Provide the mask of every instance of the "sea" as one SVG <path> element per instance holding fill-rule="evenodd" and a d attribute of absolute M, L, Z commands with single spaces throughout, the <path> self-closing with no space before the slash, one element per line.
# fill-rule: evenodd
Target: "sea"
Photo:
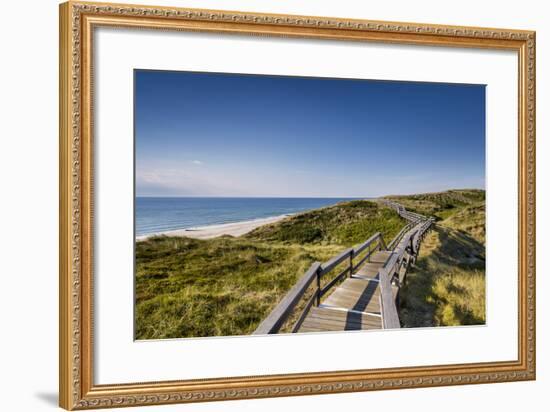
<path fill-rule="evenodd" d="M 261 198 L 255 197 L 251 198 L 237 197 L 136 197 L 135 208 L 135 222 L 136 236 L 140 236 L 172 230 L 196 228 L 200 227 L 260 219 L 271 217 L 291 214 L 332 205 L 344 201 L 354 200 L 358 198 Z"/>

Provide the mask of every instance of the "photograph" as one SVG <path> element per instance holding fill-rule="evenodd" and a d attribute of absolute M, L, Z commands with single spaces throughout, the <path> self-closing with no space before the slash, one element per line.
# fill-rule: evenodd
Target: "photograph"
<path fill-rule="evenodd" d="M 135 340 L 143 340 L 299 333 L 345 333 L 401 328 L 484 325 L 486 321 L 485 265 L 486 85 L 480 84 L 443 83 L 134 69 L 135 221 Z"/>
<path fill-rule="evenodd" d="M 280 402 L 259 399 L 293 397 L 305 402 L 317 395 L 380 397 L 382 403 L 397 399 L 396 409 L 417 389 L 483 391 L 487 384 L 537 380 L 537 375 L 536 278 L 536 153 L 536 60 L 541 22 L 500 18 L 491 5 L 475 15 L 433 7 L 402 9 L 401 17 L 382 3 L 364 8 L 336 3 L 329 9 L 280 5 L 249 10 L 244 3 L 228 9 L 68 1 L 59 6 L 59 117 L 46 116 L 58 125 L 59 143 L 58 163 L 59 254 L 44 248 L 45 258 L 57 260 L 59 280 L 55 315 L 58 333 L 57 356 L 41 356 L 59 366 L 58 404 L 68 410 L 169 405 L 219 401 Z M 43 86 L 56 88 L 50 78 Z"/>

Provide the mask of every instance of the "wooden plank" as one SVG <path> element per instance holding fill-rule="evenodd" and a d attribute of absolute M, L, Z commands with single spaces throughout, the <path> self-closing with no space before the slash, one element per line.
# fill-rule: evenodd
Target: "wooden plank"
<path fill-rule="evenodd" d="M 340 290 L 335 292 L 321 304 L 328 305 L 348 310 L 353 310 L 361 312 L 381 313 L 378 298 L 381 294 L 371 295 L 366 298 L 361 298 L 356 295 L 346 293 L 345 291 Z"/>
<path fill-rule="evenodd" d="M 380 295 L 374 295 L 371 300 L 367 299 L 359 300 L 351 298 L 341 297 L 343 296 L 331 297 L 331 301 L 324 302 L 323 305 L 331 306 L 348 310 L 377 314 L 382 314 L 381 310 L 380 303 L 379 299 Z"/>
<path fill-rule="evenodd" d="M 301 329 L 298 333 L 314 333 L 333 332 L 345 332 L 345 330 L 338 330 L 330 329 L 319 327 L 305 327 Z M 382 328 L 380 327 L 371 327 L 373 328 L 361 329 L 364 330 L 378 330 Z"/>
<path fill-rule="evenodd" d="M 357 288 L 363 288 L 367 286 L 370 281 L 370 280 L 361 279 L 355 278 L 347 278 L 340 286 L 340 287 L 344 286 L 344 285 Z"/>
<path fill-rule="evenodd" d="M 299 331 L 298 333 L 310 333 L 329 332 L 339 332 L 340 330 L 334 331 L 336 330 L 318 327 L 307 327 L 303 326 Z"/>
<path fill-rule="evenodd" d="M 314 317 L 328 318 L 335 319 L 348 319 L 348 311 L 330 308 L 328 307 L 314 307 L 310 312 L 309 316 Z M 380 316 L 372 314 L 362 313 L 358 313 L 360 316 L 362 322 L 368 322 L 372 320 L 381 320 Z M 354 319 L 358 319 L 355 316 Z"/>
<path fill-rule="evenodd" d="M 347 279 L 341 284 L 338 286 L 341 288 L 345 288 L 359 291 L 361 292 L 366 288 L 372 283 L 371 287 L 377 286 L 373 283 L 377 283 L 377 281 L 372 281 L 374 280 L 356 278 L 352 277 Z"/>
<path fill-rule="evenodd" d="M 354 272 L 357 274 L 375 278 L 378 273 L 379 269 L 383 266 L 383 264 L 377 263 L 366 263 L 363 267 L 356 271 Z"/>
<path fill-rule="evenodd" d="M 295 306 L 302 297 L 307 289 L 316 277 L 320 267 L 320 263 L 315 261 L 310 268 L 287 294 L 269 315 L 264 320 L 252 334 L 265 334 L 276 333 L 284 323 Z"/>
<path fill-rule="evenodd" d="M 358 284 L 349 283 L 343 284 L 339 286 L 334 290 L 333 295 L 339 295 L 353 297 L 357 299 L 361 298 L 366 298 L 379 293 L 379 282 L 374 282 L 366 280 L 358 279 L 351 279 L 360 282 L 366 282 L 365 286 L 356 285 Z"/>
<path fill-rule="evenodd" d="M 372 281 L 361 279 L 356 279 L 352 278 L 348 280 L 353 280 L 358 283 L 349 282 L 345 282 L 338 287 L 347 292 L 352 293 L 358 296 L 364 293 L 365 289 L 369 288 L 376 288 L 371 292 L 375 295 L 379 293 L 378 281 Z"/>
<path fill-rule="evenodd" d="M 336 321 L 345 322 L 349 324 L 355 324 L 367 326 L 372 326 L 381 325 L 381 318 L 377 316 L 357 313 L 347 312 L 338 310 L 330 309 L 323 309 L 322 308 L 323 312 L 311 312 L 308 316 L 308 320 L 314 320 L 321 321 L 325 320 L 330 321 Z"/>
<path fill-rule="evenodd" d="M 368 277 L 376 278 L 380 269 L 386 262 L 391 252 L 389 251 L 379 251 L 372 255 L 370 262 L 364 263 L 362 267 L 355 271 L 356 274 L 361 275 Z"/>
<path fill-rule="evenodd" d="M 314 308 L 303 323 L 300 332 L 309 330 L 328 331 L 360 330 L 371 329 L 380 329 L 382 325 L 380 317 L 370 316 L 323 308 Z"/>
<path fill-rule="evenodd" d="M 355 274 L 353 274 L 351 278 L 354 279 L 366 280 L 373 281 L 378 281 L 378 273 L 375 274 L 377 275 L 365 275 L 357 273 Z"/>
<path fill-rule="evenodd" d="M 380 282 L 379 282 L 381 294 L 380 295 L 380 301 L 383 324 L 384 329 L 393 329 L 400 328 L 400 323 L 398 315 L 389 274 L 386 268 L 383 268 L 380 273 Z"/>
<path fill-rule="evenodd" d="M 391 255 L 391 251 L 378 251 L 372 256 L 370 262 L 373 263 L 377 263 L 384 264 L 387 260 L 390 255 Z"/>
<path fill-rule="evenodd" d="M 386 261 L 390 253 L 390 251 L 377 251 L 371 255 L 369 260 L 365 264 L 366 266 L 375 264 L 380 265 L 384 264 Z"/>
<path fill-rule="evenodd" d="M 360 295 L 338 288 L 322 303 L 324 304 L 345 309 L 348 309 L 362 312 L 381 313 L 378 294 L 373 294 L 367 293 L 363 295 Z"/>
<path fill-rule="evenodd" d="M 362 324 L 348 324 L 347 322 L 340 320 L 336 321 L 324 320 L 316 320 L 308 317 L 304 323 L 304 328 L 322 328 L 326 330 L 342 331 L 347 330 L 362 330 Z"/>
<path fill-rule="evenodd" d="M 348 313 L 349 319 L 344 318 L 342 319 L 332 319 L 322 318 L 308 317 L 308 321 L 304 322 L 303 327 L 315 327 L 328 329 L 331 328 L 338 328 L 342 330 L 356 330 L 365 329 L 382 328 L 382 322 L 381 318 L 374 317 L 365 322 L 359 322 L 353 319 L 356 314 L 352 313 Z"/>
<path fill-rule="evenodd" d="M 323 303 L 328 304 L 339 302 L 339 306 L 343 308 L 363 312 L 369 312 L 380 313 L 378 298 L 381 294 L 380 293 L 364 294 L 358 294 L 345 289 L 341 289 L 336 296 L 332 297 L 332 300 Z"/>

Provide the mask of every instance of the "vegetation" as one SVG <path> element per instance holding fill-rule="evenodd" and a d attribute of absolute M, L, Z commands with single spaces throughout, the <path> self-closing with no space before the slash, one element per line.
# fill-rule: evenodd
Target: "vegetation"
<path fill-rule="evenodd" d="M 370 201 L 352 201 L 295 215 L 277 223 L 261 227 L 239 238 L 227 236 L 206 240 L 160 236 L 136 243 L 136 338 L 143 339 L 240 335 L 251 333 L 314 261 L 326 261 L 347 247 L 358 244 L 379 230 L 388 242 L 403 227 L 404 221 L 392 210 Z M 454 190 L 446 192 L 406 196 L 387 196 L 412 211 L 436 217 L 437 223 L 422 244 L 420 255 L 409 273 L 401 295 L 400 318 L 404 327 L 483 324 L 485 320 L 485 192 L 480 190 Z"/>
<path fill-rule="evenodd" d="M 471 206 L 484 206 L 485 198 L 485 191 L 476 189 L 465 189 L 461 190 L 451 190 L 443 192 L 410 195 L 408 196 L 387 196 L 386 198 L 399 202 L 409 210 L 416 213 L 432 216 L 439 220 L 443 220 L 461 211 L 466 207 Z"/>
<path fill-rule="evenodd" d="M 386 239 L 390 239 L 403 227 L 404 221 L 391 209 L 379 206 L 376 202 L 357 200 L 339 204 L 335 206 L 318 209 L 302 213 L 276 224 L 263 226 L 248 234 L 248 238 L 262 241 L 307 244 L 334 244 L 348 247 L 362 242 L 375 232 L 381 232 L 387 235 Z"/>
<path fill-rule="evenodd" d="M 326 261 L 347 247 L 360 243 L 379 230 L 388 241 L 404 226 L 404 221 L 392 210 L 369 201 L 352 201 L 299 214 L 274 224 L 261 227 L 238 239 L 228 236 L 206 240 L 162 236 L 136 243 L 136 339 L 145 339 L 239 335 L 251 333 L 309 267 L 315 261 Z"/>
<path fill-rule="evenodd" d="M 400 319 L 405 327 L 428 326 L 447 326 L 481 324 L 485 324 L 485 192 L 480 190 L 454 190 L 446 192 L 408 196 L 390 196 L 391 199 L 401 203 L 408 209 L 422 214 L 435 216 L 438 220 L 434 230 L 430 232 L 423 242 L 418 259 L 407 277 L 407 282 L 401 293 Z"/>

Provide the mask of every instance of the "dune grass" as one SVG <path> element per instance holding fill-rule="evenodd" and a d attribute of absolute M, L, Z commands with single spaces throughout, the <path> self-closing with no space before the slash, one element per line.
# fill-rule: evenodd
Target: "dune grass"
<path fill-rule="evenodd" d="M 271 225 L 261 226 L 244 237 L 261 241 L 290 243 L 295 244 L 335 244 L 349 247 L 362 242 L 375 232 L 382 232 L 389 241 L 402 227 L 404 222 L 392 209 L 381 207 L 377 202 L 357 200 L 341 203 L 335 206 L 318 209 L 299 214 L 289 219 Z"/>
<path fill-rule="evenodd" d="M 407 276 L 407 282 L 401 292 L 400 318 L 404 327 L 473 325 L 485 323 L 485 212 L 484 191 L 454 191 L 437 194 L 419 195 L 408 197 L 399 197 L 399 201 L 411 208 L 429 214 L 436 215 L 439 219 L 434 230 L 429 233 L 422 244 L 418 259 Z"/>
<path fill-rule="evenodd" d="M 299 214 L 274 224 L 261 227 L 238 239 L 228 236 L 205 240 L 161 236 L 138 242 L 136 246 L 136 339 L 147 339 L 241 335 L 250 334 L 303 274 L 314 261 L 326 261 L 347 247 L 360 243 L 376 232 L 381 231 L 388 242 L 405 223 L 394 211 L 369 201 L 352 201 Z"/>
<path fill-rule="evenodd" d="M 443 192 L 419 194 L 404 196 L 386 196 L 386 198 L 399 202 L 409 210 L 413 212 L 435 217 L 439 221 L 444 220 L 456 214 L 466 207 L 474 205 L 484 205 L 485 199 L 485 191 L 477 189 L 464 189 L 460 190 L 450 190 Z"/>

